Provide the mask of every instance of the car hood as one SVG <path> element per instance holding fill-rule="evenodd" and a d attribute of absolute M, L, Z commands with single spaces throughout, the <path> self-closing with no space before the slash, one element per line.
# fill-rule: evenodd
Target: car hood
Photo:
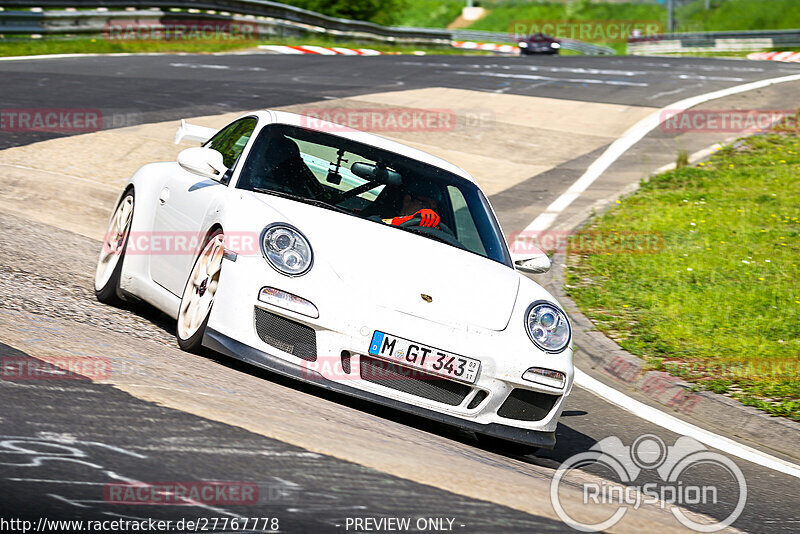
<path fill-rule="evenodd" d="M 520 280 L 519 274 L 512 268 L 489 259 L 428 238 L 372 221 L 278 197 L 255 194 L 283 215 L 308 238 L 314 253 L 314 262 L 325 262 L 346 286 L 356 300 L 363 300 L 400 312 L 453 327 L 462 328 L 468 325 L 499 331 L 507 326 L 516 301 Z"/>

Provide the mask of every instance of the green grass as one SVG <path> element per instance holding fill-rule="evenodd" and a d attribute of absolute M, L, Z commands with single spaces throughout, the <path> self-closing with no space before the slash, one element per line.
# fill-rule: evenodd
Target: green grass
<path fill-rule="evenodd" d="M 615 3 L 592 3 L 585 0 L 571 3 L 541 2 L 535 3 L 525 0 L 485 0 L 481 5 L 491 11 L 487 16 L 471 25 L 469 29 L 504 32 L 513 31 L 513 21 L 627 21 L 634 20 L 659 21 L 666 32 L 667 12 L 663 4 Z M 696 0 L 676 9 L 676 31 L 722 31 L 800 28 L 800 0 L 712 0 L 712 9 L 705 11 L 705 0 Z M 593 43 L 613 47 L 619 55 L 626 52 L 626 44 L 600 39 L 580 39 Z M 425 0 L 407 0 L 410 5 Z M 719 54 L 712 55 L 726 57 Z"/>
<path fill-rule="evenodd" d="M 722 58 L 747 58 L 748 54 L 753 54 L 754 50 L 750 50 L 746 51 L 739 51 L 731 52 L 727 51 L 723 52 L 702 52 L 680 53 L 660 53 L 659 55 L 679 57 L 699 57 Z"/>
<path fill-rule="evenodd" d="M 513 31 L 512 22 L 517 21 L 572 21 L 653 20 L 666 21 L 666 11 L 662 6 L 651 4 L 617 3 L 591 3 L 586 0 L 567 4 L 561 3 L 533 3 L 522 0 L 509 0 L 500 2 L 485 1 L 480 5 L 489 10 L 489 14 L 471 25 L 469 29 L 475 29 L 493 31 Z"/>
<path fill-rule="evenodd" d="M 419 50 L 428 54 L 487 55 L 485 51 L 469 51 L 447 47 L 439 48 L 432 48 L 417 46 L 399 46 L 375 43 L 338 41 L 320 38 L 265 40 L 165 40 L 109 40 L 98 38 L 96 39 L 38 39 L 0 42 L 0 57 L 30 55 L 80 53 L 165 53 L 172 52 L 209 53 L 251 49 L 263 44 L 334 46 L 354 48 L 369 48 L 386 53 L 411 54 Z"/>
<path fill-rule="evenodd" d="M 460 15 L 465 2 L 461 0 L 406 0 L 404 9 L 396 16 L 394 24 L 400 26 L 444 28 Z"/>
<path fill-rule="evenodd" d="M 586 0 L 567 4 L 543 2 L 533 3 L 521 0 L 492 1 L 483 2 L 482 6 L 491 11 L 488 15 L 472 24 L 469 29 L 515 33 L 529 33 L 527 29 L 538 27 L 544 22 L 550 21 L 575 23 L 583 21 L 600 22 L 589 27 L 601 32 L 592 38 L 584 37 L 578 33 L 572 36 L 576 39 L 613 48 L 617 54 L 625 54 L 627 47 L 625 40 L 606 33 L 618 27 L 616 23 L 624 23 L 630 21 L 654 21 L 659 29 L 664 29 L 666 22 L 666 12 L 662 6 L 651 4 L 617 3 L 591 3 Z M 571 26 L 569 32 L 576 31 L 577 26 Z M 573 35 L 562 35 L 567 38 Z"/>
<path fill-rule="evenodd" d="M 687 31 L 716 31 L 739 30 L 780 29 L 793 29 L 800 28 L 800 0 L 711 0 L 712 9 L 705 11 L 703 0 L 696 0 L 677 10 L 676 18 Z"/>
<path fill-rule="evenodd" d="M 642 232 L 663 237 L 663 250 L 650 254 L 586 253 L 568 255 L 567 291 L 595 324 L 629 351 L 645 359 L 654 368 L 669 371 L 704 388 L 728 395 L 773 414 L 800 420 L 800 218 L 800 133 L 796 120 L 787 128 L 741 140 L 719 151 L 709 161 L 653 177 L 613 209 L 593 220 L 581 233 Z"/>
<path fill-rule="evenodd" d="M 473 24 L 470 28 L 494 31 L 508 31 L 512 20 L 567 20 L 571 21 L 594 20 L 657 20 L 666 26 L 667 12 L 664 6 L 659 4 L 617 3 L 591 3 L 585 0 L 566 4 L 545 2 L 535 3 L 523 0 L 486 0 L 481 5 L 492 12 Z M 676 11 L 677 31 L 722 31 L 772 29 L 800 29 L 800 0 L 711 0 L 711 10 L 704 10 L 705 0 L 696 0 L 680 7 Z"/>
<path fill-rule="evenodd" d="M 86 53 L 134 53 L 157 52 L 220 52 L 238 50 L 255 47 L 263 43 L 253 40 L 176 40 L 172 41 L 164 40 L 109 40 L 99 38 L 95 39 L 36 39 L 20 41 L 8 41 L 0 42 L 0 56 L 38 55 L 47 54 Z"/>

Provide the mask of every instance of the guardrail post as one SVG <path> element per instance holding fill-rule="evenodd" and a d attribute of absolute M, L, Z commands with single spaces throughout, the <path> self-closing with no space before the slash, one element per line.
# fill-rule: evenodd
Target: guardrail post
<path fill-rule="evenodd" d="M 668 32 L 675 32 L 674 7 L 674 0 L 668 0 L 668 25 L 667 23 Z"/>

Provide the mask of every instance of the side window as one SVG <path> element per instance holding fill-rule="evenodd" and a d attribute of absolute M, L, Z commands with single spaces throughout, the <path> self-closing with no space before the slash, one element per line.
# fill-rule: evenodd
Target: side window
<path fill-rule="evenodd" d="M 215 135 L 206 146 L 216 150 L 223 155 L 223 161 L 226 167 L 231 168 L 241 154 L 252 134 L 257 123 L 257 118 L 249 117 L 240 120 L 226 127 Z"/>
<path fill-rule="evenodd" d="M 455 229 L 456 236 L 459 241 L 470 250 L 486 255 L 486 252 L 478 230 L 466 201 L 460 189 L 454 186 L 448 186 L 447 189 L 454 213 Z"/>

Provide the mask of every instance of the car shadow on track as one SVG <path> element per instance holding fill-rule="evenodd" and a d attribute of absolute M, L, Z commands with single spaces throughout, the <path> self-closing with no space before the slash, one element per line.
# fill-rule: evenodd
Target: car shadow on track
<path fill-rule="evenodd" d="M 556 432 L 557 444 L 554 450 L 539 450 L 532 454 L 521 454 L 516 447 L 506 447 L 486 444 L 479 441 L 474 433 L 433 421 L 426 418 L 329 390 L 263 369 L 226 356 L 209 349 L 204 348 L 201 355 L 229 368 L 244 373 L 332 402 L 457 442 L 482 450 L 531 464 L 556 469 L 564 460 L 577 453 L 587 450 L 596 443 L 596 440 L 572 428 L 567 424 L 560 422 Z M 572 410 L 565 413 L 564 417 L 574 417 L 587 416 L 588 412 L 581 410 Z"/>

